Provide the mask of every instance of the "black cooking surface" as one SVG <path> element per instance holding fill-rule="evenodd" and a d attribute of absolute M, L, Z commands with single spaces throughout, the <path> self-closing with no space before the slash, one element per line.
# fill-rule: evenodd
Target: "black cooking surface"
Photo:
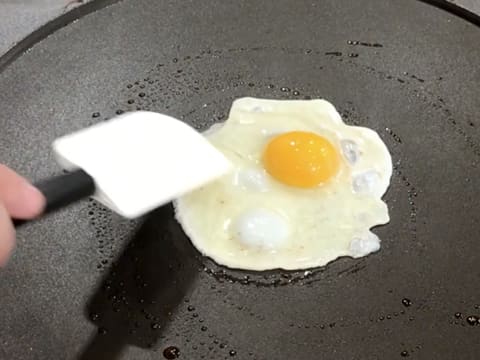
<path fill-rule="evenodd" d="M 201 129 L 225 118 L 233 99 L 247 95 L 279 99 L 324 98 L 334 103 L 349 124 L 369 126 L 377 131 L 391 150 L 395 171 L 386 199 L 390 210 L 391 224 L 374 229 L 383 241 L 381 251 L 364 259 L 343 258 L 324 268 L 305 272 L 248 273 L 219 267 L 197 254 L 173 218 L 171 206 L 163 207 L 138 223 L 127 222 L 92 202 L 84 202 L 21 230 L 17 250 L 9 266 L 0 272 L 0 358 L 5 359 L 162 359 L 164 354 L 174 358 L 177 347 L 182 359 L 394 359 L 406 356 L 417 359 L 476 359 L 480 350 L 480 326 L 472 316 L 480 314 L 479 220 L 478 202 L 480 141 L 479 98 L 480 28 L 455 15 L 422 2 L 410 0 L 348 0 L 184 1 L 126 0 L 86 16 L 50 35 L 0 72 L 0 160 L 34 180 L 59 173 L 49 147 L 53 138 L 132 109 L 152 110 L 176 116 Z"/>

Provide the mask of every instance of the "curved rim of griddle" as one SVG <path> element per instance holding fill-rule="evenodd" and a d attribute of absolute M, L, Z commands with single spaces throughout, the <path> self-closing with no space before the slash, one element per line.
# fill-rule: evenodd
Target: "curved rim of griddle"
<path fill-rule="evenodd" d="M 25 53 L 31 48 L 58 30 L 85 16 L 121 1 L 123 0 L 93 0 L 82 5 L 76 7 L 53 19 L 35 30 L 17 43 L 4 54 L 0 58 L 0 73 L 14 61 Z"/>
<path fill-rule="evenodd" d="M 17 43 L 3 55 L 0 58 L 0 73 L 4 71 L 11 63 L 24 54 L 32 47 L 58 30 L 87 15 L 119 2 L 123 0 L 93 0 L 71 10 L 48 22 Z M 463 19 L 479 27 L 480 27 L 480 16 L 460 6 L 445 0 L 418 0 L 418 1 L 429 4 L 446 11 Z"/>

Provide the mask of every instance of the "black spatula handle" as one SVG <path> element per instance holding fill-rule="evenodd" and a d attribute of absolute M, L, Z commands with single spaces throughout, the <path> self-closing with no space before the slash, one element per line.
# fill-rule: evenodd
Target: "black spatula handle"
<path fill-rule="evenodd" d="M 42 216 L 64 207 L 84 198 L 91 196 L 95 191 L 94 179 L 83 170 L 76 170 L 70 173 L 58 176 L 42 181 L 35 185 L 42 193 L 46 199 L 46 206 Z M 13 221 L 16 228 L 32 220 L 22 220 L 14 219 Z"/>

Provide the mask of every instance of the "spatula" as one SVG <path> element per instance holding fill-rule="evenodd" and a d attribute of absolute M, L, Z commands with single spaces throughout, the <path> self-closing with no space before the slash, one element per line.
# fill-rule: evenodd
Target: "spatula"
<path fill-rule="evenodd" d="M 46 214 L 89 196 L 126 218 L 136 218 L 227 173 L 231 167 L 230 162 L 197 131 L 185 123 L 169 116 L 157 113 L 140 111 L 131 112 L 60 138 L 53 142 L 53 149 L 58 163 L 69 173 L 48 179 L 36 185 L 46 198 Z M 16 227 L 26 222 L 14 220 Z"/>

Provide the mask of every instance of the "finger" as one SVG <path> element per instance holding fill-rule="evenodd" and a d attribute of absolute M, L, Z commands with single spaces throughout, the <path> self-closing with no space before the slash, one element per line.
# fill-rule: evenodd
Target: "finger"
<path fill-rule="evenodd" d="M 10 216 L 5 207 L 0 202 L 0 268 L 6 265 L 10 256 L 10 255 L 14 248 L 15 244 L 15 231 L 11 221 Z"/>
<path fill-rule="evenodd" d="M 12 217 L 22 219 L 28 219 L 38 216 L 43 211 L 45 204 L 45 199 L 41 192 L 12 170 L 5 166 L 0 164 L 0 202 L 2 202 L 8 214 Z"/>

